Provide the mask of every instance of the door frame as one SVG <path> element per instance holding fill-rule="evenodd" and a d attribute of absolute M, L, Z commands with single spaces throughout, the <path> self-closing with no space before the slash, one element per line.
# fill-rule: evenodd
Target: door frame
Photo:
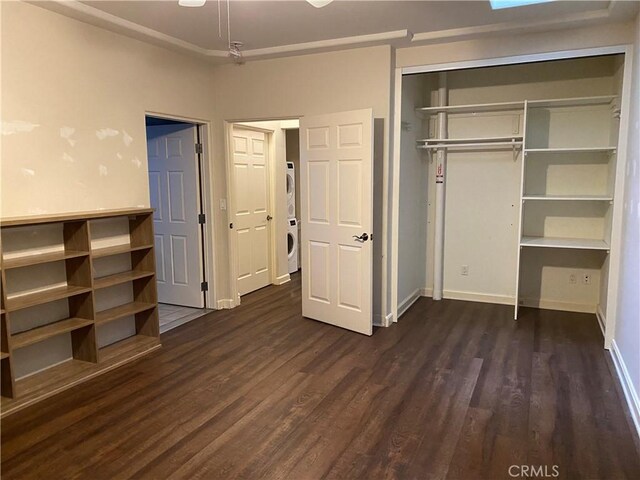
<path fill-rule="evenodd" d="M 272 216 L 269 227 L 269 252 L 270 284 L 277 284 L 276 227 L 278 217 L 274 208 L 276 204 L 275 191 L 275 170 L 272 166 L 272 159 L 276 157 L 274 137 L 274 131 L 257 127 L 244 125 L 243 122 L 273 121 L 271 120 L 255 120 L 253 121 L 224 121 L 225 130 L 226 154 L 225 162 L 227 193 L 227 218 L 228 222 L 227 229 L 228 247 L 230 263 L 229 268 L 229 279 L 231 299 L 231 304 L 224 307 L 231 308 L 240 305 L 241 299 L 238 289 L 238 279 L 237 264 L 238 252 L 235 240 L 234 229 L 230 228 L 230 224 L 236 224 L 235 207 L 235 191 L 233 173 L 233 130 L 235 126 L 244 129 L 264 133 L 267 144 L 265 163 L 267 171 L 267 188 L 269 193 L 267 197 L 268 207 L 268 215 Z"/>
<path fill-rule="evenodd" d="M 616 54 L 624 54 L 624 72 L 622 84 L 620 129 L 618 135 L 618 145 L 615 177 L 616 191 L 624 192 L 625 184 L 625 172 L 628 148 L 629 106 L 631 98 L 631 82 L 633 45 L 624 44 L 611 46 L 558 51 L 465 61 L 417 66 L 395 67 L 393 87 L 394 103 L 392 126 L 393 130 L 392 170 L 391 181 L 391 268 L 390 276 L 391 290 L 391 313 L 393 322 L 398 322 L 398 260 L 399 238 L 398 233 L 399 215 L 401 135 L 402 81 L 403 75 L 438 72 L 472 68 L 531 63 L 556 60 L 580 58 Z M 623 202 L 619 199 L 614 202 L 611 235 L 609 279 L 607 297 L 607 314 L 605 319 L 598 319 L 605 322 L 604 349 L 610 349 L 616 321 L 618 292 L 618 280 L 621 263 L 622 231 L 622 214 Z M 598 318 L 603 315 L 599 311 Z"/>
<path fill-rule="evenodd" d="M 204 309 L 218 309 L 215 285 L 216 272 L 215 268 L 216 262 L 215 235 L 216 227 L 212 200 L 214 192 L 211 174 L 211 153 L 213 144 L 211 122 L 206 120 L 146 110 L 144 115 L 169 120 L 193 124 L 196 128 L 202 147 L 202 153 L 198 158 L 198 172 L 199 182 L 197 186 L 199 198 L 201 202 L 201 213 L 205 214 L 206 221 L 203 227 L 199 229 L 200 258 L 203 268 L 203 281 L 208 282 L 208 289 L 204 292 Z M 145 138 L 145 152 L 147 159 L 146 168 L 148 177 L 148 145 Z"/>

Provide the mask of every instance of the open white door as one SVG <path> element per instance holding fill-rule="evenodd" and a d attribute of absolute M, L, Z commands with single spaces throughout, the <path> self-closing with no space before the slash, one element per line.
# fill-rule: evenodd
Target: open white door
<path fill-rule="evenodd" d="M 199 209 L 199 186 L 196 150 L 195 146 L 197 141 L 196 126 L 187 124 L 147 126 L 147 140 L 151 206 L 155 209 L 154 216 L 154 225 L 158 296 L 159 302 L 199 308 L 204 308 L 204 299 L 202 291 L 201 231 L 198 219 Z"/>
<path fill-rule="evenodd" d="M 373 209 L 373 114 L 371 109 L 305 117 L 300 120 L 302 275 L 302 312 L 304 316 L 368 335 L 372 335 L 372 251 Z"/>

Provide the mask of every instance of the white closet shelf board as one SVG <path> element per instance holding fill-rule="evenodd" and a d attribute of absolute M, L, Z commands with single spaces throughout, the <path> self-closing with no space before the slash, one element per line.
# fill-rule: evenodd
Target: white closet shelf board
<path fill-rule="evenodd" d="M 558 107 L 579 106 L 602 105 L 610 104 L 613 100 L 617 98 L 617 95 L 606 95 L 602 96 L 582 97 L 538 100 L 529 100 L 527 105 L 531 108 L 544 107 Z"/>
<path fill-rule="evenodd" d="M 501 111 L 520 110 L 524 110 L 524 101 L 518 101 L 516 102 L 488 103 L 484 104 L 458 105 L 426 107 L 415 108 L 418 114 L 430 115 L 440 113 L 458 114 L 467 113 L 479 113 Z"/>
<path fill-rule="evenodd" d="M 564 249 L 593 250 L 609 250 L 610 246 L 603 240 L 589 239 L 563 238 L 547 237 L 537 237 L 523 236 L 519 244 L 523 247 L 563 248 Z"/>
<path fill-rule="evenodd" d="M 454 138 L 424 139 L 416 140 L 419 142 L 429 145 L 442 145 L 459 144 L 486 143 L 486 144 L 507 142 L 516 143 L 521 143 L 523 139 L 523 136 L 512 135 L 510 136 L 502 136 L 478 138 Z"/>
<path fill-rule="evenodd" d="M 538 201 L 538 200 L 547 201 L 612 201 L 614 197 L 606 195 L 541 195 L 528 195 L 522 196 L 523 200 L 527 200 Z"/>
<path fill-rule="evenodd" d="M 542 154 L 572 153 L 615 153 L 616 147 L 609 147 L 580 147 L 550 148 L 525 148 L 525 154 L 531 153 Z"/>

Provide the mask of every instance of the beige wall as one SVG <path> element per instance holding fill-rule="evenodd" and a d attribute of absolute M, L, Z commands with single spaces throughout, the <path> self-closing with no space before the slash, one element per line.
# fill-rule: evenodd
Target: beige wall
<path fill-rule="evenodd" d="M 164 112 L 203 119 L 210 117 L 213 107 L 210 85 L 211 67 L 202 62 L 105 31 L 64 17 L 35 6 L 17 2 L 2 2 L 2 106 L 3 136 L 2 153 L 3 217 L 141 206 L 149 206 L 144 111 Z"/>
<path fill-rule="evenodd" d="M 212 83 L 216 95 L 213 146 L 214 159 L 222 159 L 224 155 L 224 120 L 264 120 L 284 118 L 297 118 L 301 116 L 367 108 L 373 108 L 374 116 L 384 121 L 384 139 L 388 139 L 390 107 L 391 49 L 386 46 L 359 49 L 253 62 L 241 66 L 227 65 L 215 69 Z M 215 161 L 214 176 L 225 176 L 224 163 Z M 381 242 L 375 242 L 374 255 L 378 264 L 382 262 Z M 374 235 L 382 239 L 381 225 L 378 221 L 378 232 L 374 227 Z M 380 293 L 374 295 L 374 311 L 377 303 L 379 311 Z M 226 238 L 217 238 L 219 247 L 226 246 Z M 384 162 L 388 161 L 388 145 L 384 145 Z M 382 184 L 382 178 L 379 174 L 375 180 L 376 184 Z"/>

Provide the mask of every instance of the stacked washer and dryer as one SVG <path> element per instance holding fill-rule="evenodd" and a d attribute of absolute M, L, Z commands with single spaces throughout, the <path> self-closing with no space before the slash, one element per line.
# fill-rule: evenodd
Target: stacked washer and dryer
<path fill-rule="evenodd" d="M 289 273 L 293 273 L 299 271 L 298 236 L 299 236 L 298 223 L 296 218 L 295 171 L 295 167 L 293 162 L 287 162 L 287 175 L 286 180 L 288 211 L 288 228 L 287 241 Z"/>

